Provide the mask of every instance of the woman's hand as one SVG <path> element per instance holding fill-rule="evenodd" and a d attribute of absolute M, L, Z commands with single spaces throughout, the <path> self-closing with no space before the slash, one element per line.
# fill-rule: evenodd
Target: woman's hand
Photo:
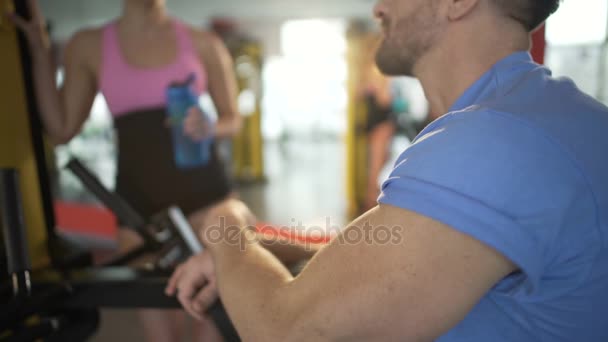
<path fill-rule="evenodd" d="M 27 20 L 25 18 L 21 17 L 15 13 L 5 13 L 8 17 L 25 35 L 29 44 L 33 54 L 38 54 L 46 52 L 50 47 L 50 41 L 48 33 L 46 29 L 46 21 L 41 11 L 37 0 L 28 0 L 28 5 L 31 16 L 31 19 Z"/>
<path fill-rule="evenodd" d="M 194 141 L 200 141 L 212 137 L 214 134 L 214 128 L 212 123 L 210 119 L 204 117 L 205 114 L 196 106 L 194 106 L 189 109 L 186 117 L 183 122 L 184 133 Z"/>

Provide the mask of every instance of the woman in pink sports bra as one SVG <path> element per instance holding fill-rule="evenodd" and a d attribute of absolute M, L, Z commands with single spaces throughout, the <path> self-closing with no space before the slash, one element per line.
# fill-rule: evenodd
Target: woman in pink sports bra
<path fill-rule="evenodd" d="M 173 204 L 178 204 L 194 224 L 204 216 L 204 208 L 226 199 L 232 189 L 215 149 L 210 162 L 202 167 L 185 170 L 178 169 L 173 161 L 170 133 L 165 120 L 165 90 L 170 83 L 184 81 L 193 73 L 196 93 L 209 92 L 219 113 L 214 132 L 215 138 L 225 138 L 235 135 L 241 126 L 236 107 L 236 85 L 231 58 L 222 42 L 212 34 L 191 28 L 166 14 L 165 0 L 123 0 L 123 15 L 103 27 L 83 30 L 73 35 L 65 50 L 65 82 L 59 90 L 55 84 L 55 68 L 50 59 L 48 36 L 44 29 L 43 17 L 35 0 L 29 0 L 35 19 L 29 22 L 17 17 L 12 19 L 25 33 L 31 46 L 34 70 L 36 93 L 44 127 L 49 137 L 57 143 L 66 143 L 78 133 L 89 114 L 94 98 L 98 91 L 104 95 L 113 116 L 119 143 L 117 191 L 144 215 L 149 216 Z M 179 323 L 183 319 L 183 313 L 149 310 L 142 310 L 141 316 L 148 341 L 181 341 Z M 194 140 L 207 138 L 209 131 L 198 109 L 192 107 L 184 123 L 184 132 Z M 198 323 L 200 336 L 206 341 L 222 339 L 209 319 Z M 131 231 L 120 229 L 119 244 L 126 248 L 138 242 Z"/>

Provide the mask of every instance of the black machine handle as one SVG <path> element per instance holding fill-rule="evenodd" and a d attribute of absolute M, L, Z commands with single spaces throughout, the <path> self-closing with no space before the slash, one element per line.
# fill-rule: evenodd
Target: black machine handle
<path fill-rule="evenodd" d="M 82 182 L 82 184 L 90 191 L 128 227 L 136 231 L 141 236 L 144 241 L 145 250 L 149 248 L 153 249 L 158 247 L 157 241 L 145 228 L 147 222 L 144 219 L 132 206 L 116 193 L 110 192 L 77 158 L 73 157 L 65 166 Z"/>
<path fill-rule="evenodd" d="M 135 229 L 143 227 L 145 225 L 145 221 L 142 216 L 133 209 L 126 201 L 116 194 L 109 191 L 104 186 L 78 159 L 72 158 L 66 166 L 83 184 L 91 192 L 125 224 L 130 227 Z"/>
<path fill-rule="evenodd" d="M 30 274 L 31 266 L 27 242 L 21 195 L 19 189 L 19 175 L 17 171 L 13 169 L 0 169 L 0 197 L 2 222 L 5 247 L 7 255 L 8 267 L 8 271 L 12 278 L 14 295 L 19 298 L 23 298 L 31 295 L 31 287 Z"/>

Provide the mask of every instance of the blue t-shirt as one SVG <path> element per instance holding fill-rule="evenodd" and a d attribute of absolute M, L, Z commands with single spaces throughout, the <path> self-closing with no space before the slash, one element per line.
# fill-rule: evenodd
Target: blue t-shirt
<path fill-rule="evenodd" d="M 497 283 L 458 325 L 437 341 L 444 342 L 608 341 L 608 109 L 579 90 L 570 79 L 552 78 L 549 70 L 534 63 L 527 52 L 517 52 L 498 62 L 460 97 L 448 113 L 425 128 L 398 160 L 385 184 L 378 202 L 408 209 L 446 224 L 494 248 L 517 265 L 520 270 Z"/>

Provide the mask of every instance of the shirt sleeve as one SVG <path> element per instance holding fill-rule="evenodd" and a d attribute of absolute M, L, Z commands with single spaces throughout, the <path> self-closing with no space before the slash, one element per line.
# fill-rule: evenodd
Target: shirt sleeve
<path fill-rule="evenodd" d="M 495 249 L 516 264 L 527 277 L 528 286 L 532 289 L 537 286 L 547 260 L 547 250 L 558 232 L 565 211 L 569 210 L 573 200 L 584 186 L 578 173 L 569 160 L 552 141 L 538 130 L 510 117 L 490 112 L 453 113 L 431 125 L 399 158 L 390 176 L 383 184 L 379 202 L 413 211 L 436 220 L 473 237 Z"/>

